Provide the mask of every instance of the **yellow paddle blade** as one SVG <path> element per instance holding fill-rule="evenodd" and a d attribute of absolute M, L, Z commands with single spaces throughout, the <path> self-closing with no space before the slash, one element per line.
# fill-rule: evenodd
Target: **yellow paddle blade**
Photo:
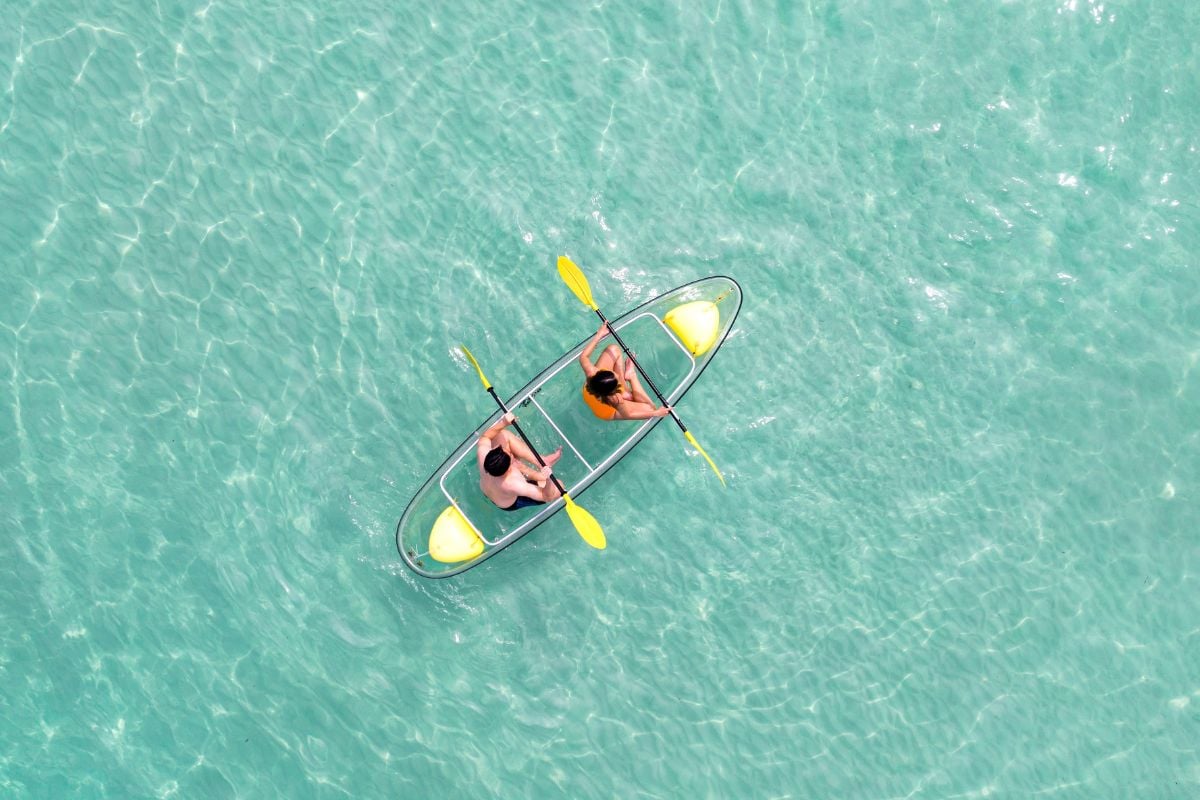
<path fill-rule="evenodd" d="M 564 493 L 563 497 L 566 504 L 566 510 L 577 531 L 587 544 L 599 550 L 606 549 L 606 537 L 600 525 L 590 513 L 576 504 L 569 495 Z"/>
<path fill-rule="evenodd" d="M 727 486 L 722 474 L 713 461 L 698 443 L 690 431 L 685 431 L 685 437 L 704 458 L 721 481 L 722 485 Z"/>
<path fill-rule="evenodd" d="M 482 370 L 479 364 L 465 345 L 459 344 L 460 349 L 477 371 L 481 381 L 483 383 L 485 390 L 490 390 L 492 387 Z"/>
<path fill-rule="evenodd" d="M 557 263 L 559 273 L 563 281 L 575 294 L 582 303 L 593 310 L 597 310 L 597 306 L 593 299 L 587 279 L 578 266 L 565 256 L 560 256 Z"/>

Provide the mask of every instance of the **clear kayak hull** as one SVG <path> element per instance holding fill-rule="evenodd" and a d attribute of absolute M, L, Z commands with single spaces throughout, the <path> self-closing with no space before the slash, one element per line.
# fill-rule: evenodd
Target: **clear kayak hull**
<path fill-rule="evenodd" d="M 413 497 L 397 525 L 396 544 L 406 565 L 422 577 L 439 578 L 457 574 L 476 566 L 525 535 L 563 508 L 563 501 L 511 512 L 499 509 L 481 493 L 474 453 L 479 434 L 500 418 L 499 408 L 456 448 Z M 727 337 L 743 301 L 740 287 L 731 277 L 712 276 L 675 288 L 609 321 L 672 406 L 691 388 Z M 588 340 L 584 340 L 547 367 L 505 402 L 537 449 L 543 456 L 561 446 L 564 452 L 554 472 L 575 499 L 633 448 L 663 419 L 606 422 L 595 417 L 582 398 L 583 375 L 576 361 Z M 429 540 L 436 525 L 442 541 L 470 543 L 457 555 L 446 555 L 447 548 Z"/>

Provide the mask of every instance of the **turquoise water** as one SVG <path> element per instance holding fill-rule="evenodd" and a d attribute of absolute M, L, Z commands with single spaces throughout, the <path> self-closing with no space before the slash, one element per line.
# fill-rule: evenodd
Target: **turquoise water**
<path fill-rule="evenodd" d="M 9 4 L 0 37 L 0 647 L 0 793 L 6 797 L 1187 798 L 1200 796 L 1200 225 L 1200 6 L 1189 2 L 815 3 L 580 4 L 169 4 Z M 730 481 L 726 491 L 666 424 L 580 500 L 607 529 L 609 550 L 589 550 L 561 515 L 481 567 L 446 582 L 419 580 L 401 565 L 392 532 L 409 496 L 492 407 L 454 345 L 468 343 L 497 387 L 512 391 L 595 326 L 553 272 L 557 254 L 572 255 L 611 314 L 707 273 L 735 276 L 747 295 L 734 335 L 678 410 Z"/>

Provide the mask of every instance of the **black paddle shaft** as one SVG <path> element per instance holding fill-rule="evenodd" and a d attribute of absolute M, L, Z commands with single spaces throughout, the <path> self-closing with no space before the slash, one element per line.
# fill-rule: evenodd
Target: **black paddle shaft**
<path fill-rule="evenodd" d="M 668 402 L 655 384 L 653 380 L 637 361 L 602 311 L 597 308 L 595 310 L 599 317 L 608 327 L 613 337 L 642 376 L 663 405 L 667 406 Z M 684 433 L 688 432 L 687 428 L 671 408 L 670 415 Z"/>
<path fill-rule="evenodd" d="M 514 420 L 512 426 L 529 449 L 533 454 L 540 465 L 546 467 L 547 465 L 536 448 L 518 424 Z M 497 394 L 493 387 L 488 386 L 487 390 L 505 414 L 511 413 L 505 404 Z M 551 471 L 550 477 L 562 495 L 566 495 L 567 491 L 555 474 Z"/>

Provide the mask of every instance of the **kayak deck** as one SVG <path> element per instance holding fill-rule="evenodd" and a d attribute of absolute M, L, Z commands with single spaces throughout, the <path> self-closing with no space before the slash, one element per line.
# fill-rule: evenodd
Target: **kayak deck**
<path fill-rule="evenodd" d="M 472 435 L 462 442 L 412 499 L 397 526 L 397 546 L 407 566 L 424 577 L 447 577 L 476 565 L 536 527 L 563 507 L 563 500 L 512 512 L 499 509 L 480 492 L 475 450 L 479 434 L 497 420 L 501 413 L 498 408 Z M 639 421 L 604 421 L 596 418 L 581 397 L 583 378 L 577 360 L 588 340 L 584 340 L 549 366 L 506 402 L 543 458 L 561 445 L 563 454 L 553 470 L 574 499 L 635 446 L 662 418 Z M 741 289 L 730 277 L 714 276 L 674 289 L 610 321 L 642 366 L 672 405 L 687 391 L 727 336 L 741 304 Z M 711 345 L 696 356 L 664 317 L 673 309 L 695 300 L 718 304 L 719 319 Z M 470 549 L 471 556 L 456 562 L 439 561 L 430 554 L 430 532 L 449 506 L 462 515 L 454 520 L 462 537 L 476 536 L 483 546 Z M 613 340 L 609 336 L 601 342 L 594 357 Z M 646 391 L 653 397 L 653 391 L 643 378 Z"/>

